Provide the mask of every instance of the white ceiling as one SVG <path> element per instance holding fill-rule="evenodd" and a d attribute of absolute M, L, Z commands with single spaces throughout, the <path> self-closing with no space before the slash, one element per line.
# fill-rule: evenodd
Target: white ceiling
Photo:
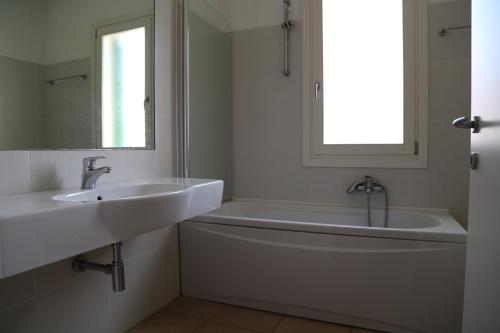
<path fill-rule="evenodd" d="M 282 0 L 191 0 L 190 5 L 192 10 L 199 15 L 222 30 L 227 31 L 237 31 L 267 26 L 278 25 L 283 22 L 283 12 L 284 8 Z M 300 0 L 292 0 L 291 19 L 297 19 L 300 17 Z"/>
<path fill-rule="evenodd" d="M 191 10 L 203 18 L 223 31 L 236 31 L 268 26 L 278 25 L 283 22 L 283 0 L 190 0 Z M 301 1 L 308 1 L 306 0 L 292 0 L 291 19 L 300 20 Z M 471 0 L 428 0 L 431 4 L 448 2 L 465 1 Z"/>

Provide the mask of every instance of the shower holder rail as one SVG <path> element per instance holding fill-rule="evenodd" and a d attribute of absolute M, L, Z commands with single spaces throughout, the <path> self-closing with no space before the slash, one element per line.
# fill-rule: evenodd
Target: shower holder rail
<path fill-rule="evenodd" d="M 290 16 L 291 4 L 291 0 L 283 0 L 284 6 L 284 23 L 281 25 L 284 30 L 284 39 L 283 44 L 284 42 L 283 53 L 284 51 L 283 60 L 283 69 L 282 74 L 286 77 L 290 76 L 289 59 L 289 30 L 295 25 L 295 21 L 290 19 L 289 14 Z"/>
<path fill-rule="evenodd" d="M 439 36 L 444 37 L 446 37 L 451 31 L 462 30 L 470 29 L 471 27 L 471 25 L 464 25 L 462 26 L 444 27 L 438 31 Z"/>
<path fill-rule="evenodd" d="M 73 80 L 86 80 L 88 76 L 85 74 L 79 74 L 81 75 L 76 75 L 64 77 L 48 80 L 45 81 L 46 84 L 52 85 L 64 82 L 64 81 Z"/>

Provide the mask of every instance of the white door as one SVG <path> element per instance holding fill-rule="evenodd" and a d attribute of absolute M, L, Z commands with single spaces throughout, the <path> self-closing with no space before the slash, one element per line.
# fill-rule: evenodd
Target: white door
<path fill-rule="evenodd" d="M 500 333 L 500 327 L 500 0 L 472 0 L 472 115 L 481 117 L 483 127 L 480 132 L 472 135 L 472 151 L 479 153 L 479 168 L 470 172 L 469 235 L 467 253 L 466 278 L 463 333 Z"/>

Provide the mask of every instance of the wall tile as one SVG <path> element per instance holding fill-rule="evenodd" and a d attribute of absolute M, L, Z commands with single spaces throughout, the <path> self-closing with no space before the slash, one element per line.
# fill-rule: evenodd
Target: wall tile
<path fill-rule="evenodd" d="M 161 307 L 162 301 L 158 293 L 160 285 L 158 270 L 159 269 L 158 260 L 159 253 L 156 251 L 151 251 L 125 261 L 126 282 L 126 290 L 119 293 L 112 293 L 111 298 L 113 325 L 112 331 L 117 333 L 125 331 Z"/>
<path fill-rule="evenodd" d="M 151 232 L 149 233 L 143 234 L 133 238 L 126 240 L 122 242 L 122 256 L 124 260 L 127 260 L 141 255 L 145 253 L 153 250 L 157 250 L 158 244 L 158 236 L 157 232 Z M 111 260 L 112 256 L 112 246 L 105 246 L 105 247 L 94 250 L 84 254 L 87 259 L 92 261 L 105 263 Z"/>
<path fill-rule="evenodd" d="M 126 262 L 127 291 L 123 295 L 113 294 L 114 305 L 111 300 L 111 278 L 101 273 L 89 271 L 79 274 L 72 271 L 70 266 L 72 258 L 59 262 L 7 279 L 0 280 L 0 333 L 81 332 L 111 332 L 114 326 L 120 333 L 131 324 L 141 320 L 156 310 L 160 304 L 165 304 L 179 295 L 178 248 L 170 239 L 176 240 L 177 228 L 172 228 L 168 232 L 152 233 L 124 242 L 124 256 L 132 260 Z M 156 5 L 156 32 L 155 50 L 160 60 L 155 68 L 156 109 L 155 113 L 156 139 L 156 149 L 151 151 L 4 151 L 0 152 L 0 195 L 56 189 L 80 188 L 82 159 L 89 156 L 104 155 L 110 158 L 105 161 L 100 161 L 99 165 L 110 165 L 114 168 L 111 175 L 101 177 L 98 184 L 150 177 L 174 176 L 176 163 L 175 118 L 175 56 L 174 12 L 174 0 L 157 0 Z M 109 263 L 111 256 L 109 246 L 86 254 L 87 259 L 102 263 Z M 29 108 L 30 104 L 17 98 L 24 108 Z M 160 274 L 159 267 L 167 267 L 168 272 Z M 157 245 L 162 234 L 162 251 Z M 31 117 L 31 121 L 39 121 L 38 117 Z M 172 261 L 166 264 L 163 259 Z"/>
<path fill-rule="evenodd" d="M 389 191 L 390 201 L 392 206 L 447 208 L 465 225 L 467 219 L 468 171 L 465 162 L 470 147 L 468 133 L 457 131 L 449 125 L 454 117 L 470 114 L 470 36 L 465 32 L 457 32 L 444 39 L 437 36 L 438 26 L 467 24 L 469 12 L 466 1 L 430 5 L 429 40 L 430 52 L 430 127 L 429 168 L 423 169 L 314 168 L 302 167 L 302 82 L 301 25 L 296 25 L 290 37 L 290 56 L 292 75 L 284 79 L 280 71 L 281 65 L 282 47 L 276 40 L 282 32 L 279 26 L 233 32 L 233 87 L 234 139 L 233 156 L 234 178 L 233 193 L 235 197 L 282 200 L 307 201 L 364 206 L 365 197 L 345 194 L 345 190 L 354 180 L 370 174 L 386 185 Z M 381 196 L 374 198 L 377 204 L 383 204 Z"/>
<path fill-rule="evenodd" d="M 95 137 L 93 133 L 94 122 L 91 104 L 90 80 L 74 80 L 67 81 L 62 84 L 50 85 L 44 84 L 44 111 L 43 115 L 44 127 L 44 146 L 54 149 L 64 148 L 65 149 L 74 148 L 95 147 Z M 90 77 L 91 63 L 90 56 L 86 58 L 62 62 L 44 67 L 44 80 L 50 80 L 56 78 L 85 74 Z"/>
<path fill-rule="evenodd" d="M 0 148 L 5 149 L 24 149 L 27 147 L 37 147 L 41 144 L 42 138 L 40 128 L 41 128 L 42 110 L 40 106 L 43 102 L 43 66 L 35 63 L 9 57 L 5 56 L 0 56 L 0 71 L 2 75 L 0 82 L 0 90 L 2 97 L 0 100 L 0 125 Z"/>
<path fill-rule="evenodd" d="M 124 241 L 123 254 L 125 259 L 126 281 L 126 290 L 121 293 L 112 293 L 110 276 L 99 272 L 89 271 L 82 273 L 74 273 L 71 268 L 72 258 L 58 262 L 0 281 L 0 332 L 113 332 L 122 332 L 147 316 L 179 295 L 180 291 L 177 225 Z M 111 251 L 108 246 L 85 254 L 88 260 L 106 264 L 111 260 Z M 38 319 L 39 327 L 34 327 Z"/>
<path fill-rule="evenodd" d="M 32 299 L 35 297 L 35 277 L 34 272 L 30 271 L 8 278 L 0 280 L 0 311 L 6 308 L 15 304 L 22 303 Z"/>
<path fill-rule="evenodd" d="M 30 177 L 29 168 L 29 152 L 1 152 L 2 156 L 0 159 L 0 174 L 5 176 L 0 177 L 0 195 L 22 193 L 30 191 L 29 184 Z"/>
<path fill-rule="evenodd" d="M 14 305 L 6 309 L 0 310 L 0 332 L 5 333 L 30 333 L 37 332 L 37 306 L 35 300 L 32 300 L 27 302 L 19 304 Z"/>
<path fill-rule="evenodd" d="M 112 171 L 106 178 L 106 182 L 118 182 L 127 180 L 133 178 L 138 179 L 145 178 L 149 178 L 157 176 L 155 172 L 155 155 L 154 151 L 110 151 L 105 153 L 108 158 L 106 161 L 107 165 L 112 166 Z"/>
<path fill-rule="evenodd" d="M 41 297 L 38 302 L 39 320 L 39 333 L 65 332 L 84 333 L 105 333 L 110 332 L 111 322 L 110 291 L 110 284 L 109 277 L 104 279 L 102 273 L 86 272 L 84 279 L 67 284 L 54 292 L 48 295 Z"/>
<path fill-rule="evenodd" d="M 174 225 L 160 230 L 158 232 L 158 248 L 159 254 L 158 258 L 159 278 L 160 283 L 158 292 L 161 298 L 162 303 L 165 304 L 170 300 L 180 294 L 180 276 L 179 272 L 180 266 L 179 260 L 180 256 L 179 251 L 178 225 Z"/>
<path fill-rule="evenodd" d="M 466 59 L 470 57 L 471 29 L 452 32 L 443 38 L 437 33 L 444 27 L 462 26 L 471 24 L 470 5 L 470 1 L 448 1 L 446 2 L 432 4 L 429 13 L 429 40 L 432 47 L 429 51 L 431 59 L 443 59 L 448 60 L 462 58 Z"/>
<path fill-rule="evenodd" d="M 35 270 L 34 272 L 36 279 L 36 294 L 39 299 L 56 293 L 60 290 L 75 285 L 81 285 L 97 280 L 108 281 L 110 277 L 101 273 L 90 271 L 80 274 L 73 271 L 71 266 L 72 264 L 73 258 L 69 258 L 58 262 L 47 265 Z"/>
<path fill-rule="evenodd" d="M 129 240 L 123 242 L 122 249 L 122 255 L 124 259 L 130 259 L 134 257 L 156 248 L 158 244 L 158 235 L 155 231 L 150 233 L 144 234 Z"/>
<path fill-rule="evenodd" d="M 38 191 L 54 189 L 80 188 L 81 184 L 82 163 L 82 159 L 86 157 L 104 155 L 107 153 L 90 151 L 33 151 L 29 153 L 30 155 L 30 176 L 31 180 L 30 191 Z M 99 165 L 106 165 L 107 161 L 98 161 Z M 98 180 L 98 184 L 104 182 L 105 176 Z"/>

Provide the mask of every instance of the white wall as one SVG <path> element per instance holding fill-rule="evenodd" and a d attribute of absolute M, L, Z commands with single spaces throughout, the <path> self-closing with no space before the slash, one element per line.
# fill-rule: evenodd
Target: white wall
<path fill-rule="evenodd" d="M 189 19 L 190 31 L 190 56 L 189 63 L 190 67 L 189 80 L 189 130 L 190 136 L 189 145 L 190 177 L 199 178 L 220 179 L 224 180 L 224 197 L 231 197 L 232 183 L 232 64 L 232 54 L 231 33 L 222 32 L 191 11 Z"/>
<path fill-rule="evenodd" d="M 124 242 L 124 249 L 127 290 L 122 293 L 112 293 L 110 277 L 100 273 L 89 272 L 78 274 L 71 272 L 69 259 L 6 279 L 0 280 L 0 332 L 106 332 L 121 332 L 142 319 L 179 294 L 177 227 L 172 227 Z M 104 154 L 109 158 L 104 163 L 113 167 L 113 173 L 102 178 L 100 182 L 115 182 L 130 179 L 175 175 L 175 122 L 173 118 L 175 106 L 175 46 L 175 11 L 174 0 L 156 0 L 156 151 L 67 151 L 36 151 L 0 152 L 0 195 L 57 188 L 79 188 L 82 157 Z M 104 262 L 111 260 L 108 248 L 92 252 L 91 258 Z"/>
<path fill-rule="evenodd" d="M 363 195 L 346 195 L 345 190 L 353 181 L 366 175 L 372 175 L 386 185 L 389 191 L 392 206 L 447 208 L 465 225 L 467 215 L 469 133 L 451 127 L 451 121 L 458 116 L 470 114 L 470 33 L 466 31 L 453 32 L 446 39 L 438 36 L 437 31 L 444 26 L 468 24 L 470 19 L 468 2 L 458 1 L 430 5 L 429 12 L 430 81 L 429 164 L 428 169 L 307 168 L 302 166 L 302 64 L 300 23 L 291 32 L 291 77 L 285 78 L 281 75 L 282 65 L 282 29 L 278 26 L 241 30 L 233 32 L 233 50 L 234 182 L 233 193 L 235 197 L 332 203 L 361 206 L 366 203 Z"/>
<path fill-rule="evenodd" d="M 284 6 L 282 0 L 268 1 L 270 0 L 197 0 L 211 7 L 225 17 L 229 27 L 230 31 L 235 31 L 244 30 L 262 27 L 278 25 L 282 23 L 284 19 Z M 300 14 L 301 4 L 300 0 L 291 0 L 290 19 L 300 20 Z M 203 16 L 198 13 L 198 15 Z"/>
<path fill-rule="evenodd" d="M 152 14 L 154 9 L 154 0 L 88 0 L 84 1 L 78 0 L 47 0 L 46 21 L 46 43 L 44 60 L 45 64 L 52 64 L 89 57 L 95 40 L 92 35 L 92 32 L 96 26 L 109 24 L 111 20 L 119 20 L 141 15 Z"/>
<path fill-rule="evenodd" d="M 154 10 L 154 0 L 88 0 L 84 1 L 74 0 L 1 0 L 0 5 L 0 55 L 37 63 L 47 65 L 90 57 L 94 41 L 92 34 L 93 29 L 97 26 L 107 24 L 112 20 L 126 19 L 134 16 L 152 14 Z"/>
<path fill-rule="evenodd" d="M 44 20 L 46 8 L 44 0 L 30 0 L 26 1 L 12 0 L 2 0 L 0 3 L 0 55 L 6 56 L 17 59 L 42 64 L 44 56 L 43 47 L 45 40 L 45 20 Z"/>
<path fill-rule="evenodd" d="M 271 1 L 267 0 L 192 0 L 190 3 L 190 8 L 201 17 L 225 32 L 230 31 L 237 31 L 278 25 L 283 22 L 283 16 L 284 6 L 282 0 L 275 0 Z M 301 0 L 291 0 L 290 14 L 290 18 L 297 22 L 301 22 Z M 468 0 L 428 0 L 432 4 L 436 3 L 455 2 L 468 2 Z M 225 23 L 222 23 L 220 17 L 224 18 Z M 218 13 L 218 15 L 214 15 L 214 11 Z"/>

